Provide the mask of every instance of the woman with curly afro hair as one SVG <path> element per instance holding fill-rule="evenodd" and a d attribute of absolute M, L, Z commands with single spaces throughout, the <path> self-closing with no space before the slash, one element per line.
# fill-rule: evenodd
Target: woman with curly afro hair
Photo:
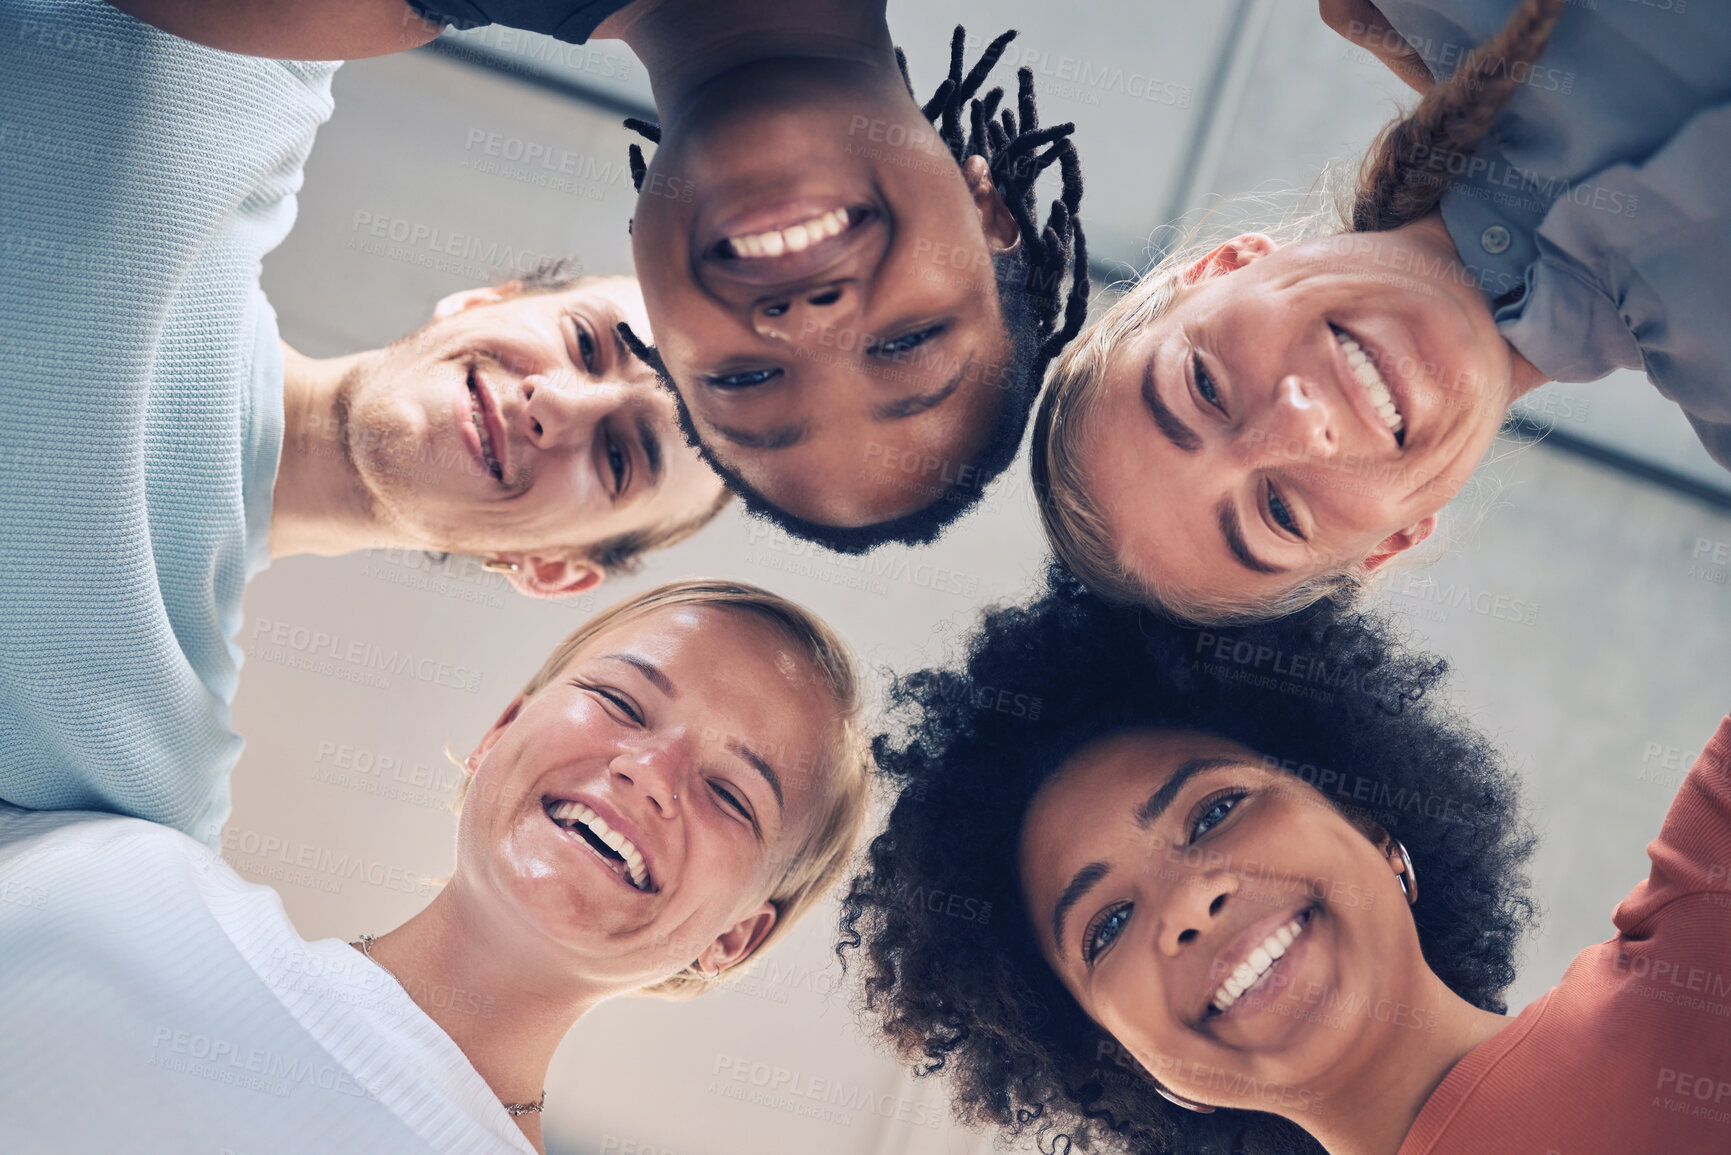
<path fill-rule="evenodd" d="M 875 757 L 901 794 L 843 904 L 841 957 L 864 964 L 865 1003 L 904 1059 L 948 1076 L 957 1111 L 969 1122 L 1036 1134 L 1051 1151 L 1092 1145 L 1189 1152 L 1395 1151 L 1431 1091 L 1461 1057 L 1501 1030 L 1517 941 L 1534 914 L 1522 868 L 1534 843 L 1516 808 L 1516 781 L 1489 743 L 1438 698 L 1444 663 L 1406 650 L 1376 621 L 1324 602 L 1288 620 L 1229 633 L 1190 629 L 1093 599 L 1057 568 L 1033 604 L 988 612 L 960 666 L 900 676 L 890 692 L 898 730 L 875 740 Z"/>

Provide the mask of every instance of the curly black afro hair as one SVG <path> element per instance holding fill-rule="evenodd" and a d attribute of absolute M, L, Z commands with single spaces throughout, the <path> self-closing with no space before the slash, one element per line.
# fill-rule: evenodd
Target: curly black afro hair
<path fill-rule="evenodd" d="M 1004 89 L 979 90 L 1017 32 L 1007 31 L 988 44 L 973 67 L 964 71 L 965 29 L 958 25 L 952 36 L 949 74 L 921 109 L 959 166 L 974 154 L 985 158 L 995 187 L 1016 222 L 1019 244 L 993 261 L 1003 323 L 1011 344 L 1002 377 L 1006 396 L 980 449 L 954 482 L 929 487 L 927 504 L 909 514 L 865 526 L 835 526 L 802 518 L 781 509 L 748 482 L 701 438 L 683 397 L 657 350 L 621 323 L 618 331 L 635 356 L 651 367 L 674 396 L 682 434 L 753 516 L 770 521 L 791 535 L 843 554 L 861 554 L 886 544 L 926 545 L 983 498 L 987 485 L 1013 462 L 1050 361 L 1078 334 L 1085 319 L 1090 286 L 1085 238 L 1078 213 L 1083 188 L 1079 157 L 1070 138 L 1075 124 L 1039 125 L 1032 69 L 1019 68 L 1014 109 L 1004 107 Z M 1055 164 L 1061 187 L 1043 223 L 1038 219 L 1035 189 L 1039 177 Z M 631 144 L 628 157 L 634 182 L 640 187 L 648 169 L 640 146 Z M 633 117 L 624 124 L 653 142 L 660 141 L 660 126 Z M 910 96 L 914 92 L 900 48 L 895 55 Z"/>
<path fill-rule="evenodd" d="M 1427 963 L 1452 990 L 1478 1007 L 1502 1013 L 1518 941 L 1535 915 L 1523 866 L 1535 842 L 1518 808 L 1516 780 L 1489 742 L 1439 698 L 1445 663 L 1405 648 L 1385 624 L 1328 602 L 1279 622 L 1220 632 L 1177 625 L 1135 608 L 1107 606 L 1055 565 L 1042 595 L 1029 604 L 987 611 L 959 665 L 898 676 L 888 692 L 893 731 L 875 738 L 873 754 L 900 797 L 843 901 L 838 956 L 863 963 L 863 1005 L 901 1055 L 922 1074 L 944 1073 L 958 1114 L 967 1123 L 1036 1134 L 1043 1149 L 1061 1151 L 1102 1141 L 1151 1152 L 1289 1153 L 1323 1149 L 1296 1125 L 1269 1113 L 1228 1110 L 1196 1115 L 1165 1102 L 1132 1058 L 1083 1012 L 1045 962 L 1023 911 L 1016 856 L 1023 817 L 1036 790 L 1073 752 L 1096 737 L 1127 728 L 1191 729 L 1211 733 L 1259 751 L 1405 842 L 1425 883 L 1412 914 Z"/>

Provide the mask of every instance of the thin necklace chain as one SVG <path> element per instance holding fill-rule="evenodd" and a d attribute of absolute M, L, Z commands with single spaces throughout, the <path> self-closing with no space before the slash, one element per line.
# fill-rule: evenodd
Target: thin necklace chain
<path fill-rule="evenodd" d="M 371 948 L 376 936 L 369 933 L 364 933 L 348 945 L 359 948 L 364 956 L 376 965 L 395 981 L 408 993 L 406 986 L 392 970 L 374 957 Z M 526 1114 L 543 1112 L 546 1093 L 544 1089 L 538 1101 L 531 1103 L 512 1103 L 499 1099 L 507 1113 L 514 1117 Z"/>

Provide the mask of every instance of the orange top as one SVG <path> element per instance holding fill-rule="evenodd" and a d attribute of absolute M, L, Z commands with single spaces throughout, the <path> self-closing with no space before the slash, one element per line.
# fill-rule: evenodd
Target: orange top
<path fill-rule="evenodd" d="M 1731 1152 L 1731 717 L 1720 725 L 1679 789 L 1658 838 L 1647 848 L 1653 869 L 1613 914 L 1618 937 L 1580 952 L 1558 986 L 1528 1006 L 1512 1024 L 1473 1050 L 1453 1069 L 1426 1103 L 1398 1155 L 1726 1155 Z"/>

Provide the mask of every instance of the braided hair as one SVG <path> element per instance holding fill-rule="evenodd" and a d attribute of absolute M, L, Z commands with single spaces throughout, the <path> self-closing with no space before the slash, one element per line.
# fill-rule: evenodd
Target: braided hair
<path fill-rule="evenodd" d="M 1566 0 L 1525 0 L 1498 34 L 1467 57 L 1449 80 L 1433 85 L 1412 113 L 1384 128 L 1363 162 L 1349 218 L 1353 232 L 1387 231 L 1415 221 L 1434 211 L 1447 187 L 1450 161 L 1471 153 L 1488 134 L 1501 108 L 1523 83 L 1518 71 L 1539 59 Z"/>
<path fill-rule="evenodd" d="M 794 516 L 771 503 L 702 441 L 688 408 L 657 350 L 620 323 L 619 334 L 634 354 L 652 368 L 675 397 L 679 424 L 686 439 L 753 515 L 768 519 L 794 536 L 842 553 L 861 554 L 886 543 L 927 544 L 982 498 L 985 486 L 1013 461 L 1049 363 L 1079 333 L 1087 311 L 1089 280 L 1085 240 L 1078 213 L 1082 190 L 1079 156 L 1071 140 L 1073 122 L 1041 128 L 1035 103 L 1032 70 L 1020 68 L 1014 109 L 1000 107 L 1006 94 L 1000 86 L 978 93 L 1016 32 L 1008 31 L 991 41 L 973 67 L 964 73 L 965 29 L 958 24 L 952 36 L 949 74 L 921 109 L 959 165 L 975 154 L 985 159 L 995 188 L 1013 216 L 1020 242 L 1015 250 L 994 258 L 995 279 L 1012 350 L 1005 378 L 1009 395 L 984 446 L 961 478 L 936 492 L 924 509 L 865 527 L 835 527 Z M 1053 164 L 1059 168 L 1062 186 L 1043 223 L 1038 220 L 1034 185 Z M 630 172 L 639 191 L 648 169 L 641 147 L 634 142 L 628 149 Z M 624 125 L 654 143 L 661 139 L 660 126 L 632 117 Z M 911 98 L 914 92 L 902 50 L 895 56 Z"/>

